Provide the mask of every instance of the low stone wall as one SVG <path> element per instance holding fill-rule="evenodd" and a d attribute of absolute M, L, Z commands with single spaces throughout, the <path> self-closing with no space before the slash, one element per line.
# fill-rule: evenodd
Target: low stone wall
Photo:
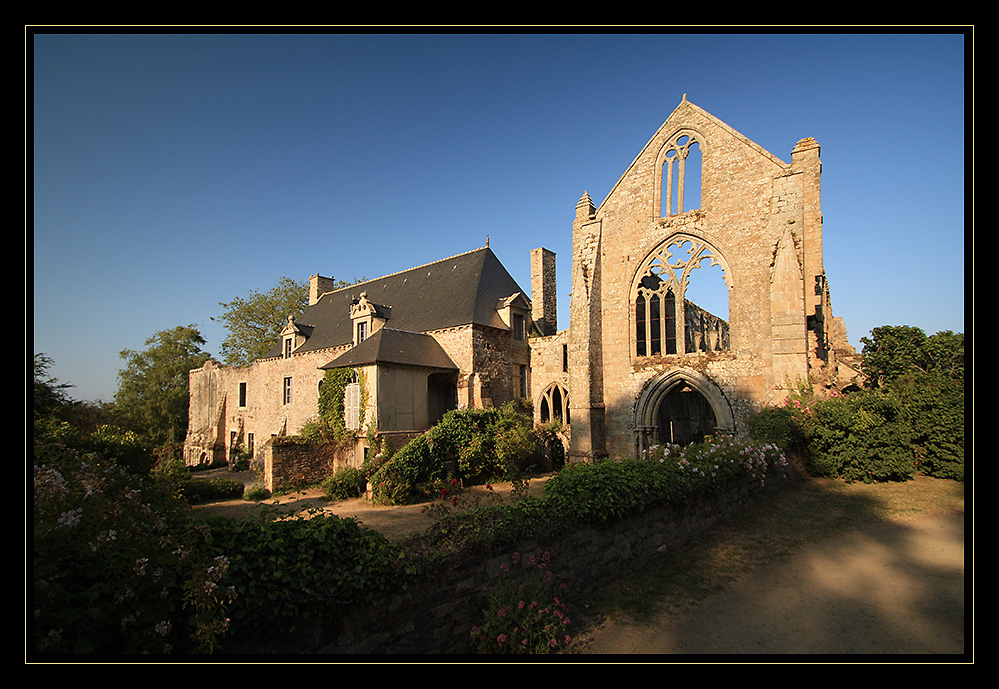
<path fill-rule="evenodd" d="M 609 583 L 623 573 L 637 567 L 660 552 L 678 548 L 689 539 L 734 516 L 788 484 L 792 480 L 774 476 L 764 483 L 748 479 L 732 483 L 724 490 L 679 504 L 661 507 L 604 528 L 579 528 L 551 542 L 526 541 L 501 550 L 463 555 L 444 565 L 433 580 L 421 582 L 377 606 L 352 609 L 342 616 L 307 628 L 294 638 L 270 638 L 229 650 L 241 653 L 314 654 L 470 654 L 470 629 L 479 622 L 486 603 L 485 591 L 513 554 L 550 552 L 552 573 L 567 586 L 566 600 L 572 602 L 573 594 L 585 594 Z"/>
<path fill-rule="evenodd" d="M 264 488 L 272 493 L 278 488 L 285 486 L 294 487 L 317 483 L 333 473 L 338 465 L 335 454 L 331 451 L 327 453 L 319 453 L 314 445 L 294 443 L 286 440 L 282 441 L 280 438 L 267 440 L 262 449 Z"/>

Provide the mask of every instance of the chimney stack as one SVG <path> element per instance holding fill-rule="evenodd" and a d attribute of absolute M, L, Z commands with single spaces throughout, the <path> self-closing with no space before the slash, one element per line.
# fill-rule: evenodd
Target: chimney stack
<path fill-rule="evenodd" d="M 556 286 L 555 253 L 545 248 L 538 248 L 531 251 L 531 264 L 532 318 L 539 333 L 544 336 L 552 335 L 557 332 L 557 307 Z"/>

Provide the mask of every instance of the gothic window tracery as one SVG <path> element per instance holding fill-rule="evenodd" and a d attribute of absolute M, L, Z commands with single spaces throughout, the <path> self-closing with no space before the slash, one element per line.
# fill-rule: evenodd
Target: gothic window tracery
<path fill-rule="evenodd" d="M 728 348 L 728 323 L 690 301 L 687 295 L 693 271 L 707 261 L 707 265 L 721 267 L 727 288 L 728 284 L 727 271 L 718 253 L 706 242 L 692 235 L 679 234 L 665 241 L 648 256 L 637 272 L 632 292 L 634 346 L 632 352 L 639 357 L 691 353 L 697 351 L 716 351 Z"/>
<path fill-rule="evenodd" d="M 690 130 L 680 130 L 660 152 L 660 210 L 662 218 L 677 215 L 701 207 L 701 199 L 702 143 L 698 134 Z"/>
<path fill-rule="evenodd" d="M 570 425 L 569 402 L 569 395 L 565 387 L 558 383 L 552 383 L 542 393 L 539 404 L 539 415 L 541 423 L 546 423 L 552 421 L 559 421 L 565 425 Z"/>

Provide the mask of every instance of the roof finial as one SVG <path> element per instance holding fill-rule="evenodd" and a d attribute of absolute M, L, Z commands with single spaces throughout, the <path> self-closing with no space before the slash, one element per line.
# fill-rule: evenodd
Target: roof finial
<path fill-rule="evenodd" d="M 490 244 L 490 241 L 489 236 L 487 233 L 486 243 L 486 247 L 488 248 Z"/>

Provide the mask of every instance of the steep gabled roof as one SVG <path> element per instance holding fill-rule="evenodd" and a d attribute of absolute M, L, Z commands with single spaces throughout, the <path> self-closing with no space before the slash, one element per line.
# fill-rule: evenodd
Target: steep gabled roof
<path fill-rule="evenodd" d="M 437 341 L 429 334 L 401 331 L 386 327 L 382 327 L 368 338 L 320 368 L 324 369 L 385 363 L 400 364 L 454 370 L 458 368 Z"/>
<path fill-rule="evenodd" d="M 486 247 L 327 293 L 295 320 L 297 325 L 312 328 L 312 333 L 296 353 L 312 351 L 350 344 L 353 340 L 350 305 L 363 291 L 372 303 L 390 308 L 390 317 L 385 326 L 392 329 L 420 333 L 471 324 L 502 328 L 506 327 L 496 311 L 497 301 L 522 291 L 491 249 Z M 278 342 L 264 358 L 281 356 L 281 346 Z"/>

